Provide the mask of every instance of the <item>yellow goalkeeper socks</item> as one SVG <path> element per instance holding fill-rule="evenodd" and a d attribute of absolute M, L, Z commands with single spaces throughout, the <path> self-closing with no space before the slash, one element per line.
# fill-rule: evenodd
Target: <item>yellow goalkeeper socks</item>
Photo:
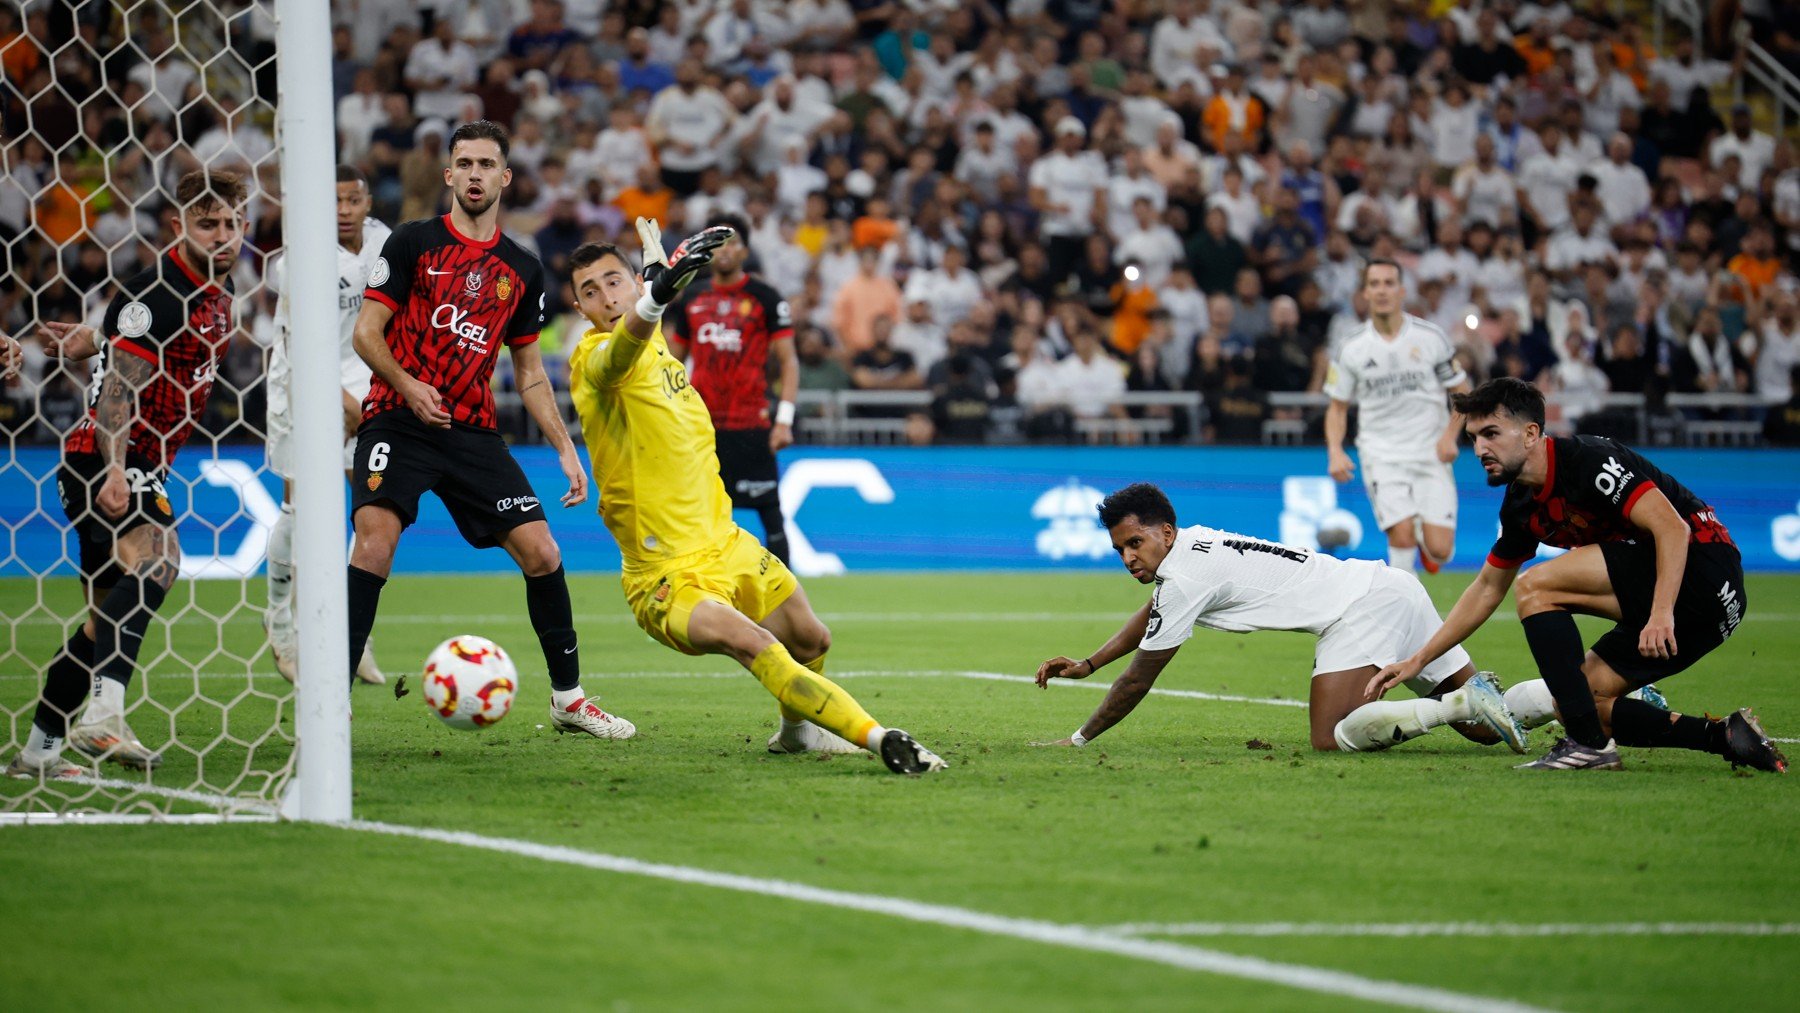
<path fill-rule="evenodd" d="M 780 703 L 784 719 L 809 721 L 854 743 L 867 747 L 872 738 L 878 743 L 881 727 L 846 691 L 807 666 L 801 666 L 781 643 L 775 643 L 763 650 L 752 662 L 749 670 Z M 823 669 L 822 657 L 814 662 L 819 671 Z"/>

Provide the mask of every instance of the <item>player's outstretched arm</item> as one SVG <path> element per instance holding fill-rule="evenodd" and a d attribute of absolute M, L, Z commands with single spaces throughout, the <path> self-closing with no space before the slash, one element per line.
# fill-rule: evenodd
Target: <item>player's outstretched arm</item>
<path fill-rule="evenodd" d="M 667 255 L 666 262 L 659 262 L 660 233 L 654 222 L 639 219 L 640 238 L 644 240 L 645 256 L 643 275 L 645 290 L 634 308 L 626 313 L 623 321 L 627 335 L 639 342 L 647 341 L 653 333 L 664 312 L 712 259 L 714 252 L 736 233 L 727 226 L 715 226 L 692 236 Z"/>
<path fill-rule="evenodd" d="M 1036 673 L 1036 683 L 1041 688 L 1047 687 L 1049 680 L 1057 678 L 1074 679 L 1086 678 L 1109 663 L 1127 654 L 1142 641 L 1148 626 L 1151 604 L 1147 600 L 1108 641 L 1086 659 L 1075 661 L 1065 657 L 1053 658 L 1042 663 Z"/>
<path fill-rule="evenodd" d="M 392 309 L 377 300 L 364 299 L 353 333 L 353 345 L 358 354 L 376 375 L 380 377 L 402 396 L 415 415 L 429 427 L 450 428 L 451 416 L 444 407 L 441 395 L 435 388 L 414 378 L 397 361 L 386 343 L 385 328 L 392 315 Z"/>
<path fill-rule="evenodd" d="M 1084 745 L 1101 734 L 1127 716 L 1150 690 L 1160 673 L 1180 648 L 1157 649 L 1139 649 L 1126 669 L 1112 684 L 1105 698 L 1086 722 L 1069 738 L 1044 745 Z"/>
<path fill-rule="evenodd" d="M 1424 667 L 1440 657 L 1452 647 L 1463 642 L 1493 614 L 1515 579 L 1518 569 L 1500 567 L 1487 563 L 1463 593 L 1439 629 L 1415 655 L 1381 669 L 1369 682 L 1365 694 L 1373 700 L 1417 675 Z"/>
<path fill-rule="evenodd" d="M 544 366 L 539 344 L 533 342 L 511 348 L 517 387 L 526 409 L 557 452 L 560 466 L 569 485 L 561 500 L 562 506 L 571 507 L 586 501 L 588 493 L 588 479 L 557 404 L 555 394 Z"/>

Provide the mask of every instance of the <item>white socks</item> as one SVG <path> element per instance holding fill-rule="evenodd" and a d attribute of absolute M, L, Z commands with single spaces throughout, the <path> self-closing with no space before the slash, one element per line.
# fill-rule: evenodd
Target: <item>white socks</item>
<path fill-rule="evenodd" d="M 294 619 L 293 612 L 294 581 L 293 558 L 293 537 L 294 517 L 292 504 L 283 504 L 278 517 L 271 530 L 267 550 L 267 578 L 269 623 L 272 637 L 284 649 L 292 643 Z"/>
<path fill-rule="evenodd" d="M 1422 698 L 1411 700 L 1382 700 L 1363 705 L 1344 718 L 1332 732 L 1341 750 L 1348 751 L 1365 751 L 1380 750 L 1424 734 L 1431 729 L 1448 723 L 1469 720 L 1472 716 L 1466 691 L 1459 689 L 1446 694 L 1442 699 Z"/>
<path fill-rule="evenodd" d="M 89 704 L 79 723 L 88 724 L 123 715 L 125 708 L 124 700 L 125 684 L 100 674 L 93 676 L 92 694 Z"/>
<path fill-rule="evenodd" d="M 873 726 L 861 744 L 866 749 L 879 755 L 881 743 L 888 730 L 878 724 Z"/>
<path fill-rule="evenodd" d="M 552 690 L 552 706 L 558 710 L 564 711 L 583 700 L 586 696 L 579 685 L 569 690 Z"/>
<path fill-rule="evenodd" d="M 1419 551 L 1417 547 L 1398 548 L 1390 546 L 1388 550 L 1388 565 L 1409 572 L 1415 571 Z"/>
<path fill-rule="evenodd" d="M 30 727 L 22 753 L 22 758 L 30 765 L 40 767 L 60 756 L 62 748 L 62 738 L 48 734 L 33 723 Z"/>
<path fill-rule="evenodd" d="M 1525 729 L 1534 729 L 1557 719 L 1554 698 L 1545 681 L 1540 679 L 1518 683 L 1504 693 L 1505 702 L 1515 717 Z"/>

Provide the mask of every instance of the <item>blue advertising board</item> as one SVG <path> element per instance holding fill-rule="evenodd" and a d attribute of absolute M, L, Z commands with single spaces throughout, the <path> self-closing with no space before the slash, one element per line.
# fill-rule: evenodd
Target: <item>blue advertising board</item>
<path fill-rule="evenodd" d="M 1199 523 L 1312 546 L 1321 527 L 1345 529 L 1353 536 L 1345 555 L 1385 559 L 1385 547 L 1360 481 L 1338 486 L 1325 474 L 1325 453 L 1319 448 L 864 448 L 800 448 L 783 454 L 782 502 L 788 512 L 795 569 L 803 575 L 884 570 L 1074 569 L 1117 566 L 1093 508 L 1104 493 L 1134 481 L 1155 481 L 1169 493 L 1184 523 Z M 213 457 L 184 454 L 168 489 L 181 521 L 185 573 L 201 577 L 234 577 L 258 572 L 280 497 L 280 481 L 262 469 L 261 447 L 232 447 Z M 1656 450 L 1648 456 L 1717 508 L 1754 571 L 1800 571 L 1800 451 Z M 75 547 L 56 497 L 54 448 L 21 448 L 0 472 L 0 516 L 7 540 L 0 576 L 72 572 Z M 563 488 L 554 456 L 546 447 L 522 447 L 515 452 L 551 511 L 550 519 L 570 571 L 616 571 L 619 556 L 592 503 L 566 511 L 554 505 Z M 439 504 L 430 499 L 401 545 L 395 570 L 412 573 L 510 571 L 512 564 L 503 552 L 469 550 Z M 1454 567 L 1478 568 L 1494 537 L 1499 496 L 1466 450 L 1456 465 L 1461 515 Z M 759 532 L 753 514 L 740 521 Z"/>

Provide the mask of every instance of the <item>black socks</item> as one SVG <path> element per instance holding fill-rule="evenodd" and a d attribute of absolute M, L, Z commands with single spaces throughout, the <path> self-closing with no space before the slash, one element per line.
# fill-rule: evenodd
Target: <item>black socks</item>
<path fill-rule="evenodd" d="M 1523 618 L 1522 626 L 1540 673 L 1555 699 L 1561 720 L 1568 736 L 1578 742 L 1596 749 L 1605 747 L 1608 739 L 1601 726 L 1594 697 L 1582 669 L 1584 650 L 1579 631 L 1572 614 L 1562 611 L 1549 611 Z"/>
<path fill-rule="evenodd" d="M 95 674 L 129 685 L 143 638 L 151 618 L 164 601 L 167 591 L 161 584 L 134 574 L 127 574 L 118 581 L 96 607 L 96 629 L 92 657 Z"/>
<path fill-rule="evenodd" d="M 553 690 L 565 691 L 575 689 L 581 680 L 576 634 L 573 628 L 572 608 L 564 570 L 560 565 L 553 573 L 525 577 L 528 614 L 543 651 Z"/>
<path fill-rule="evenodd" d="M 381 592 L 387 579 L 352 565 L 347 567 L 348 583 L 347 607 L 348 615 L 349 647 L 347 673 L 353 678 L 374 623 Z"/>
<path fill-rule="evenodd" d="M 78 627 L 52 661 L 46 671 L 44 686 L 32 722 L 44 732 L 59 739 L 66 736 L 69 723 L 89 692 L 96 642 L 90 639 L 82 627 Z"/>

